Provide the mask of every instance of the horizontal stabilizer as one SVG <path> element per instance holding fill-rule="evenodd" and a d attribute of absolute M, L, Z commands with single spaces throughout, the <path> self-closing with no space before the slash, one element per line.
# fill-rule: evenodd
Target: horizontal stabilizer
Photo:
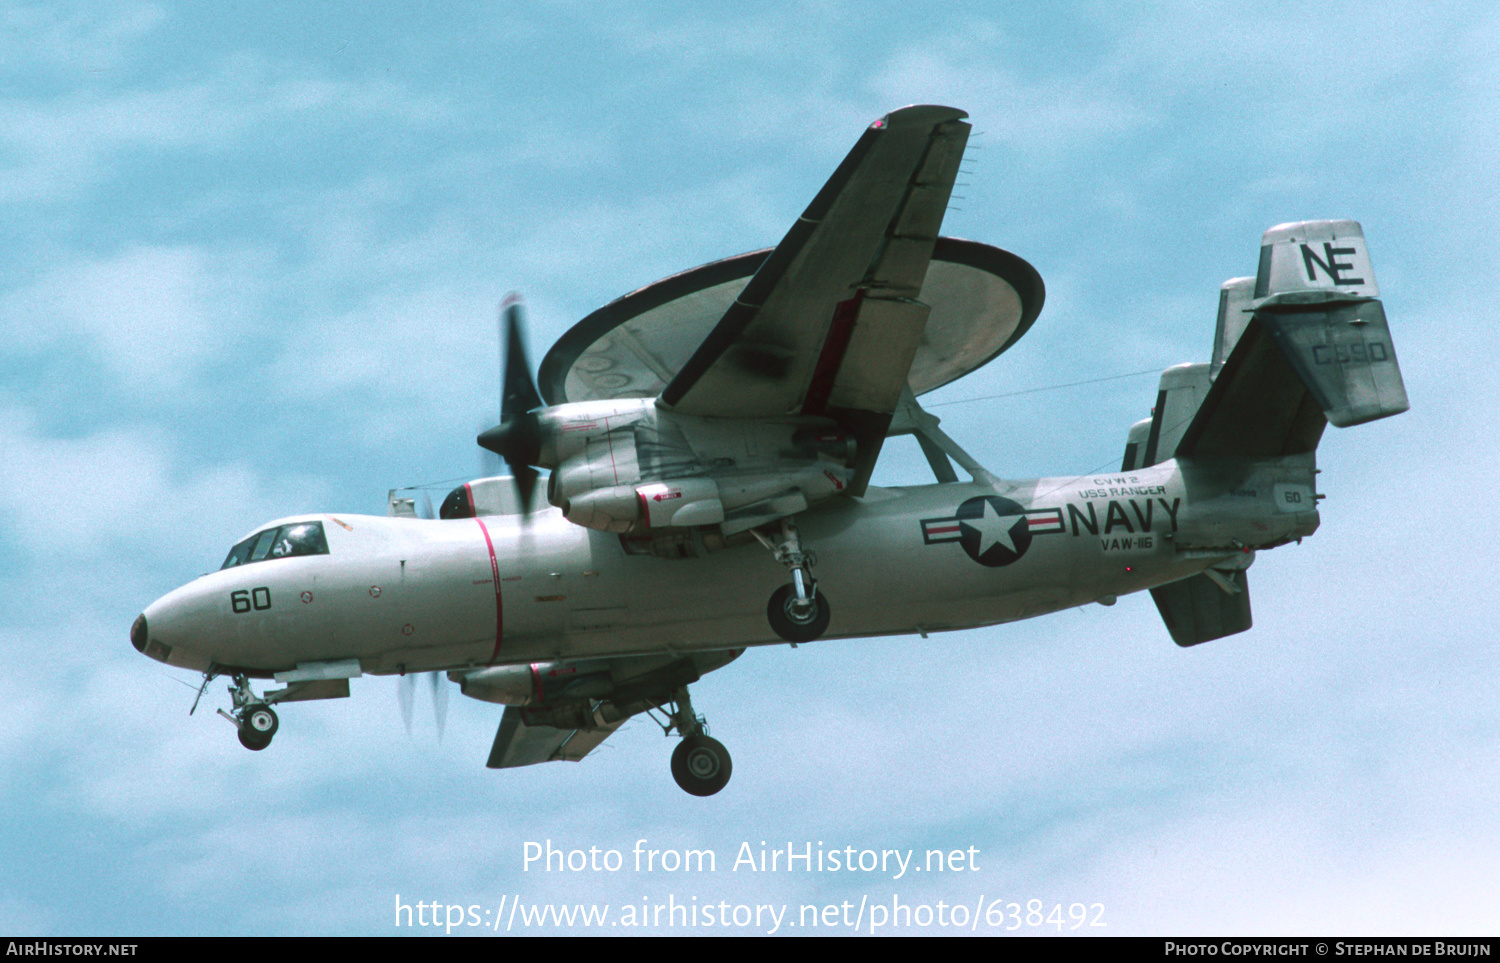
<path fill-rule="evenodd" d="M 1246 278 L 1227 283 L 1221 296 L 1221 312 L 1214 363 L 1224 358 L 1202 403 L 1175 448 L 1176 455 L 1271 457 L 1308 453 L 1315 449 L 1327 422 L 1344 428 L 1404 412 L 1409 406 L 1386 319 L 1360 227 L 1354 221 L 1317 221 L 1280 225 L 1265 232 L 1252 301 L 1244 298 Z M 1239 334 L 1240 317 L 1250 315 Z"/>
<path fill-rule="evenodd" d="M 1187 647 L 1248 630 L 1252 626 L 1247 575 L 1243 569 L 1227 573 L 1218 573 L 1224 585 L 1205 573 L 1152 589 L 1151 594 L 1174 642 L 1181 647 Z"/>
<path fill-rule="evenodd" d="M 1309 394 L 1303 382 L 1263 325 L 1252 319 L 1175 449 L 1175 456 L 1279 457 L 1315 451 L 1327 421 L 1316 401 Z"/>
<path fill-rule="evenodd" d="M 1310 305 L 1288 300 L 1297 296 L 1287 294 L 1258 309 L 1254 318 L 1266 328 L 1331 423 L 1339 427 L 1357 425 L 1406 411 L 1409 405 L 1382 304 L 1377 300 L 1343 301 Z"/>

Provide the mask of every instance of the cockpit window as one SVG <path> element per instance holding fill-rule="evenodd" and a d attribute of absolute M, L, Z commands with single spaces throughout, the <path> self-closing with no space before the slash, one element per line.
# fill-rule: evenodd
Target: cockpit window
<path fill-rule="evenodd" d="M 329 554 L 327 543 L 321 521 L 294 523 L 256 533 L 233 547 L 220 569 L 271 559 L 303 555 Z"/>
<path fill-rule="evenodd" d="M 276 535 L 276 530 L 269 530 L 259 534 L 252 547 L 247 561 L 252 562 L 264 560 L 267 556 Z"/>

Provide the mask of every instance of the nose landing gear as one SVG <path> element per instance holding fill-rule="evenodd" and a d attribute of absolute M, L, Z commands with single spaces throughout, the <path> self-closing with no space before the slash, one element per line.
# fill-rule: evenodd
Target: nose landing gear
<path fill-rule="evenodd" d="M 279 721 L 274 710 L 265 705 L 250 705 L 241 713 L 238 734 L 241 744 L 255 752 L 268 747 L 279 726 Z"/>
<path fill-rule="evenodd" d="M 252 691 L 248 677 L 242 674 L 235 674 L 234 683 L 229 690 L 235 709 L 233 714 L 219 708 L 218 713 L 236 726 L 239 740 L 244 747 L 253 751 L 259 751 L 268 747 L 279 728 L 279 720 L 274 710 Z"/>

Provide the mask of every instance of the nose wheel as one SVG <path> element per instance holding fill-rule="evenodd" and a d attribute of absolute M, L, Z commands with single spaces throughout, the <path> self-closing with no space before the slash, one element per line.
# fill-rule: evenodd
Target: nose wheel
<path fill-rule="evenodd" d="M 220 709 L 218 713 L 236 726 L 240 743 L 246 748 L 256 752 L 268 747 L 279 728 L 279 719 L 274 710 L 254 693 L 250 686 L 248 676 L 235 675 L 235 684 L 229 688 L 235 709 L 233 714 Z"/>

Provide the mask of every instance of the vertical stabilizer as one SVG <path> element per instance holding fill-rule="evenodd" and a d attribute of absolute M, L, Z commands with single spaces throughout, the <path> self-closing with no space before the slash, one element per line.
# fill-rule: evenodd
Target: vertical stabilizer
<path fill-rule="evenodd" d="M 1144 452 L 1154 418 L 1149 418 L 1136 422 L 1130 430 L 1122 463 L 1121 472 L 1129 472 L 1144 467 Z"/>
<path fill-rule="evenodd" d="M 1219 308 L 1211 367 L 1211 377 L 1215 377 L 1229 357 L 1251 319 L 1256 277 L 1233 278 L 1221 285 Z"/>
<path fill-rule="evenodd" d="M 1247 573 L 1241 570 L 1227 573 L 1199 574 L 1184 580 L 1151 589 L 1151 595 L 1175 643 L 1184 648 L 1248 630 L 1252 626 Z"/>
<path fill-rule="evenodd" d="M 1180 364 L 1162 372 L 1158 394 L 1139 467 L 1153 465 L 1173 457 L 1180 440 L 1208 394 L 1210 387 L 1210 364 Z"/>
<path fill-rule="evenodd" d="M 1378 297 L 1379 293 L 1360 225 L 1351 219 L 1286 223 L 1272 227 L 1263 234 L 1259 265 L 1253 297 L 1259 299 L 1278 294 L 1312 292 L 1370 298 Z"/>
<path fill-rule="evenodd" d="M 1252 547 L 1273 547 L 1317 529 L 1314 454 L 1327 424 L 1350 426 L 1406 411 L 1408 402 L 1360 224 L 1349 219 L 1281 224 L 1264 232 L 1256 278 L 1235 278 L 1222 284 L 1213 353 L 1209 364 L 1181 365 L 1164 371 L 1152 419 L 1132 427 L 1125 457 L 1126 468 L 1178 457 L 1185 476 L 1200 478 L 1202 516 L 1222 515 L 1208 525 L 1204 546 L 1224 556 L 1200 574 L 1150 589 L 1161 616 L 1176 644 L 1189 646 L 1245 631 L 1252 623 L 1246 573 Z M 1272 521 L 1287 523 L 1273 533 Z M 1248 503 L 1223 504 L 1243 497 Z"/>

